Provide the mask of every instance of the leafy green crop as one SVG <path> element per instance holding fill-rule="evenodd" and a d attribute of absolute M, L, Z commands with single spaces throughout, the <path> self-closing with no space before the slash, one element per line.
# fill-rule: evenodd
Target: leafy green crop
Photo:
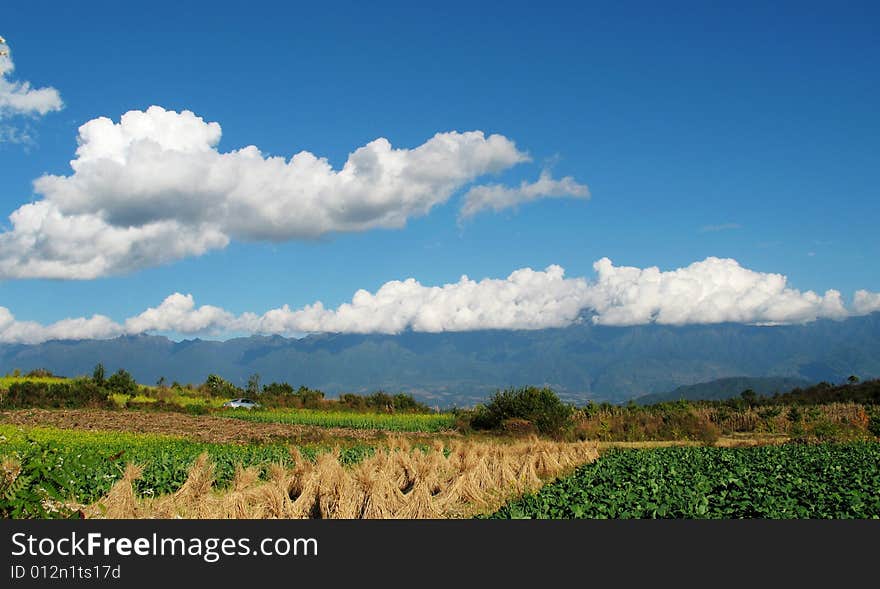
<path fill-rule="evenodd" d="M 594 463 L 579 468 L 570 476 L 511 502 L 489 517 L 498 518 L 723 518 L 727 519 L 750 518 L 778 519 L 799 518 L 880 518 L 880 443 L 858 442 L 845 444 L 791 445 L 747 448 L 680 447 L 645 450 L 612 450 Z"/>
<path fill-rule="evenodd" d="M 344 411 L 335 411 L 300 409 L 252 410 L 239 409 L 224 411 L 223 416 L 250 421 L 299 425 L 312 425 L 324 427 L 340 427 L 360 429 L 375 429 L 391 431 L 415 431 L 432 432 L 455 428 L 455 416 L 451 414 L 437 413 L 426 414 L 410 413 L 364 413 Z"/>

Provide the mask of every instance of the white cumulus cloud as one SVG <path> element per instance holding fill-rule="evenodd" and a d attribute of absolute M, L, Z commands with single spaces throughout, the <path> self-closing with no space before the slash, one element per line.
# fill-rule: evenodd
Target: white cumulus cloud
<path fill-rule="evenodd" d="M 497 184 L 476 186 L 469 189 L 465 195 L 459 217 L 463 219 L 467 219 L 485 210 L 499 211 L 508 208 L 515 207 L 523 203 L 545 198 L 559 198 L 563 197 L 587 199 L 591 196 L 587 185 L 576 182 L 572 176 L 566 176 L 559 180 L 553 179 L 549 171 L 544 169 L 537 181 L 532 183 L 524 181 L 517 187 L 509 187 Z"/>
<path fill-rule="evenodd" d="M 780 274 L 759 272 L 744 268 L 735 260 L 710 257 L 685 267 L 665 272 L 656 267 L 643 268 L 616 266 L 606 257 L 594 263 L 597 281 L 591 285 L 586 305 L 596 312 L 595 322 L 604 325 L 632 325 L 650 323 L 677 325 L 700 323 L 737 322 L 742 323 L 800 323 L 822 318 L 840 319 L 849 315 L 837 290 L 829 290 L 822 296 L 808 290 L 804 292 L 788 287 L 786 277 Z"/>
<path fill-rule="evenodd" d="M 853 304 L 854 310 L 857 314 L 868 314 L 876 311 L 880 311 L 880 293 L 874 293 L 859 289 L 854 294 L 854 300 Z"/>
<path fill-rule="evenodd" d="M 374 293 L 359 289 L 350 301 L 329 309 L 319 301 L 294 310 L 287 305 L 258 314 L 250 312 L 237 315 L 212 305 L 196 306 L 193 296 L 175 292 L 159 304 L 118 324 L 104 315 L 66 319 L 47 325 L 17 320 L 6 307 L 0 307 L 0 342 L 33 343 L 54 339 L 91 339 L 149 332 L 220 335 L 234 333 L 297 335 L 310 332 L 397 333 L 407 330 L 426 332 L 465 331 L 483 329 L 537 329 L 569 326 L 589 316 L 598 325 L 623 326 L 653 323 L 675 325 L 729 322 L 766 325 L 810 322 L 821 318 L 838 319 L 880 311 L 880 293 L 856 291 L 851 311 L 845 307 L 839 292 L 831 289 L 822 294 L 790 288 L 784 275 L 759 272 L 742 267 L 735 260 L 710 257 L 677 270 L 663 271 L 655 267 L 644 268 L 616 266 L 606 257 L 595 262 L 596 278 L 566 277 L 563 268 L 554 264 L 542 270 L 518 269 L 505 278 L 471 279 L 464 275 L 456 282 L 435 286 L 423 285 L 413 278 L 387 282 Z"/>
<path fill-rule="evenodd" d="M 480 329 L 534 329 L 565 326 L 572 323 L 581 311 L 587 284 L 583 278 L 566 279 L 562 267 L 553 265 L 540 272 L 525 267 L 512 273 L 505 279 L 484 279 L 477 282 L 463 275 L 458 282 L 437 286 L 424 286 L 414 279 L 387 282 L 374 293 L 363 290 L 357 291 L 350 302 L 328 310 L 320 302 L 295 310 L 284 307 L 270 311 L 259 317 L 252 317 L 249 322 L 250 331 L 265 333 L 316 332 L 397 333 L 408 329 L 425 332 L 464 331 Z"/>
<path fill-rule="evenodd" d="M 57 111 L 63 108 L 63 103 L 59 93 L 55 88 L 50 87 L 36 88 L 26 81 L 16 81 L 10 78 L 15 68 L 11 53 L 0 55 L 0 118 L 16 115 L 26 115 L 41 116 L 53 111 Z M 8 47 L 4 44 L 0 44 L 0 49 L 8 52 Z"/>
<path fill-rule="evenodd" d="M 89 339 L 105 339 L 115 337 L 122 334 L 122 328 L 108 317 L 101 315 L 94 315 L 89 318 L 68 318 L 46 325 L 30 321 L 18 321 L 7 307 L 0 307 L 0 342 L 7 343 L 15 343 L 34 344 L 50 340 L 70 339 L 74 340 Z"/>
<path fill-rule="evenodd" d="M 158 307 L 148 309 L 136 316 L 126 320 L 124 326 L 126 333 L 140 333 L 154 331 L 158 331 L 186 333 L 203 333 L 226 329 L 233 323 L 234 315 L 218 307 L 206 305 L 197 308 L 191 294 L 174 293 L 166 298 Z"/>
<path fill-rule="evenodd" d="M 277 241 L 314 238 L 331 233 L 402 227 L 411 218 L 426 214 L 434 206 L 446 202 L 455 191 L 479 177 L 499 172 L 530 158 L 503 135 L 486 135 L 480 131 L 438 133 L 415 149 L 396 149 L 383 137 L 354 150 L 340 170 L 334 170 L 327 160 L 304 150 L 288 158 L 263 155 L 255 145 L 223 153 L 217 149 L 221 134 L 220 124 L 205 121 L 189 111 L 173 112 L 154 105 L 145 111 L 129 111 L 117 123 L 101 116 L 80 126 L 76 156 L 70 163 L 73 173 L 65 176 L 45 175 L 34 181 L 35 192 L 42 198 L 11 213 L 12 230 L 0 234 L 0 278 L 45 278 L 86 279 L 133 270 L 225 247 L 232 239 Z"/>

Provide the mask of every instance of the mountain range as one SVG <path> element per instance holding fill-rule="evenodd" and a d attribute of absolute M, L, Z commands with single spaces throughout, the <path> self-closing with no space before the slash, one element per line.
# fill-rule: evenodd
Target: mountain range
<path fill-rule="evenodd" d="M 750 389 L 759 395 L 770 396 L 776 393 L 783 393 L 788 392 L 797 387 L 804 388 L 815 383 L 805 379 L 794 377 L 743 377 L 739 376 L 717 379 L 706 382 L 680 386 L 671 391 L 650 394 L 639 397 L 634 401 L 639 405 L 648 405 L 667 401 L 688 400 L 723 400 L 740 396 L 743 391 Z"/>
<path fill-rule="evenodd" d="M 853 374 L 863 378 L 880 377 L 880 312 L 839 321 L 821 320 L 799 325 L 763 326 L 732 324 L 670 326 L 653 324 L 627 327 L 596 326 L 587 321 L 565 328 L 521 331 L 499 330 L 436 333 L 406 332 L 399 334 L 319 334 L 297 339 L 278 336 L 250 336 L 222 341 L 197 339 L 178 341 L 155 335 L 124 336 L 108 340 L 56 340 L 34 345 L 0 344 L 0 372 L 45 368 L 66 376 L 90 374 L 97 363 L 103 363 L 108 374 L 122 367 L 144 384 L 153 384 L 162 376 L 167 382 L 200 383 L 213 372 L 243 387 L 252 374 L 259 374 L 263 384 L 275 381 L 321 389 L 331 397 L 342 392 L 407 392 L 435 407 L 468 406 L 483 400 L 502 387 L 527 385 L 550 386 L 566 400 L 582 403 L 588 400 L 618 402 L 725 377 L 785 377 L 811 382 L 839 382 Z"/>

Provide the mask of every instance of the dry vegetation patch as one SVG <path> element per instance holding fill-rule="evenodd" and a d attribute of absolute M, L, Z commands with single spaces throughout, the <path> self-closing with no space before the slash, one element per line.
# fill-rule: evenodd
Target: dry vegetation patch
<path fill-rule="evenodd" d="M 319 455 L 313 463 L 293 450 L 294 466 L 271 466 L 268 480 L 261 480 L 253 469 L 239 469 L 230 488 L 220 491 L 213 488 L 213 466 L 205 454 L 191 468 L 187 482 L 175 493 L 153 498 L 136 497 L 133 485 L 141 474 L 137 466 L 130 466 L 106 496 L 82 511 L 86 517 L 123 518 L 337 518 L 350 519 L 373 518 L 456 518 L 494 511 L 508 498 L 539 489 L 542 484 L 598 457 L 597 444 L 590 442 L 563 443 L 532 439 L 512 443 L 453 441 L 448 447 L 438 440 L 427 451 L 413 448 L 407 439 L 400 437 L 356 465 L 344 467 L 337 452 Z"/>

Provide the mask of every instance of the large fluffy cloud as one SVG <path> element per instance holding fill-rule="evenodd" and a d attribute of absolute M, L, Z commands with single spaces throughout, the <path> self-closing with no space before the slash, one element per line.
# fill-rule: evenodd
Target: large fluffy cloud
<path fill-rule="evenodd" d="M 217 149 L 222 132 L 218 123 L 208 122 L 188 111 L 175 112 L 154 106 L 144 111 L 130 111 L 117 122 L 101 117 L 81 126 L 71 176 L 45 175 L 33 183 L 42 199 L 17 209 L 10 217 L 12 229 L 0 235 L 0 277 L 85 279 L 132 270 L 224 247 L 231 239 L 276 241 L 313 238 L 330 233 L 402 227 L 410 218 L 425 214 L 433 207 L 448 200 L 455 191 L 482 175 L 499 172 L 529 158 L 508 138 L 479 131 L 439 133 L 414 149 L 396 149 L 383 137 L 353 151 L 341 169 L 335 171 L 327 160 L 304 150 L 287 158 L 264 156 L 254 145 L 223 153 Z"/>
<path fill-rule="evenodd" d="M 211 249 L 222 248 L 228 244 L 230 238 L 216 226 L 206 223 L 188 225 L 174 219 L 163 219 L 137 226 L 118 226 L 110 224 L 98 214 L 63 214 L 53 202 L 43 200 L 20 207 L 9 217 L 14 229 L 0 234 L 0 278 L 28 278 L 37 277 L 71 279 L 85 279 L 98 277 L 110 273 L 152 265 L 188 256 L 199 255 Z"/>
<path fill-rule="evenodd" d="M 478 329 L 533 329 L 568 325 L 576 319 L 582 308 L 587 285 L 583 278 L 566 279 L 562 267 L 551 266 L 542 271 L 535 271 L 528 268 L 517 270 L 504 279 L 484 279 L 476 282 L 463 275 L 458 282 L 439 286 L 424 286 L 414 279 L 387 282 L 374 294 L 364 290 L 357 291 L 351 301 L 333 309 L 327 309 L 319 302 L 294 311 L 286 307 L 268 312 L 251 323 L 251 330 L 267 333 L 302 332 L 371 332 L 396 333 L 408 329 L 425 332 L 464 331 Z"/>
<path fill-rule="evenodd" d="M 573 177 L 567 176 L 559 180 L 554 180 L 548 170 L 544 170 L 537 181 L 533 183 L 523 181 L 519 187 L 508 187 L 497 184 L 476 186 L 468 190 L 464 197 L 464 201 L 460 213 L 460 219 L 467 219 L 484 210 L 490 210 L 497 211 L 518 206 L 523 203 L 545 198 L 558 198 L 563 197 L 587 199 L 591 196 L 588 187 L 575 181 Z"/>
<path fill-rule="evenodd" d="M 52 111 L 60 110 L 63 105 L 59 92 L 53 87 L 35 88 L 27 81 L 14 81 L 10 77 L 15 68 L 11 54 L 0 55 L 0 118 L 15 115 L 44 115 Z M 0 49 L 8 51 L 5 44 L 0 44 Z"/>
<path fill-rule="evenodd" d="M 738 322 L 743 323 L 800 323 L 822 318 L 839 319 L 849 315 L 837 290 L 828 290 L 823 296 L 810 291 L 804 292 L 788 287 L 786 277 L 780 274 L 756 272 L 740 266 L 736 260 L 711 257 L 683 268 L 664 272 L 656 267 L 643 268 L 616 266 L 606 257 L 594 263 L 598 278 L 589 290 L 585 305 L 596 311 L 595 322 L 604 325 L 631 325 L 649 323 L 680 325 L 694 323 Z"/>
<path fill-rule="evenodd" d="M 880 293 L 874 293 L 864 290 L 857 290 L 854 294 L 854 298 L 853 307 L 855 312 L 859 314 L 868 314 L 876 311 L 880 311 Z"/>
<path fill-rule="evenodd" d="M 598 325 L 619 326 L 655 323 L 674 325 L 728 322 L 759 324 L 803 323 L 822 318 L 838 319 L 880 310 L 880 294 L 857 290 L 851 311 L 844 306 L 839 292 L 831 289 L 822 294 L 790 288 L 784 275 L 758 272 L 740 266 L 734 259 L 709 258 L 675 270 L 615 266 L 607 257 L 595 262 L 596 278 L 566 277 L 561 266 L 552 265 L 543 270 L 519 269 L 502 279 L 472 280 L 465 276 L 456 282 L 438 286 L 424 286 L 414 279 L 387 282 L 374 293 L 359 289 L 350 301 L 329 309 L 319 302 L 294 310 L 286 305 L 261 314 L 247 313 L 237 316 L 217 306 L 196 306 L 193 296 L 173 293 L 160 304 L 118 324 L 101 314 L 89 318 L 67 319 L 45 326 L 33 322 L 17 321 L 7 309 L 0 306 L 0 342 L 34 343 L 51 339 L 87 339 L 148 332 L 221 335 L 229 333 L 298 334 L 316 332 L 397 333 L 406 330 L 433 332 L 490 329 L 535 329 L 567 326 L 587 318 Z"/>
<path fill-rule="evenodd" d="M 90 318 L 74 318 L 64 319 L 48 325 L 43 325 L 36 322 L 16 320 L 7 307 L 0 307 L 0 342 L 7 343 L 20 343 L 33 344 L 49 340 L 72 339 L 104 339 L 117 336 L 123 333 L 120 325 L 103 315 L 95 315 Z"/>
<path fill-rule="evenodd" d="M 125 321 L 124 330 L 128 333 L 140 333 L 154 331 L 174 331 L 182 333 L 203 333 L 227 329 L 234 321 L 234 315 L 218 307 L 206 305 L 197 308 L 192 295 L 186 295 L 175 293 L 166 298 L 158 307 L 148 309 L 140 314 Z"/>

